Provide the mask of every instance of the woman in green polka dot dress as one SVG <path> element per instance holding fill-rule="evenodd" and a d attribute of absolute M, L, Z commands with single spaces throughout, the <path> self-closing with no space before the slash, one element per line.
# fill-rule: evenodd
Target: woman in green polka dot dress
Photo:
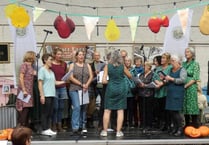
<path fill-rule="evenodd" d="M 183 111 L 185 118 L 185 126 L 187 126 L 191 125 L 195 127 L 197 127 L 199 126 L 198 119 L 199 111 L 198 107 L 197 86 L 197 80 L 199 80 L 200 70 L 199 63 L 194 60 L 195 56 L 195 50 L 192 48 L 187 48 L 185 51 L 185 53 L 186 61 L 182 64 L 185 69 L 186 69 L 187 73 L 187 77 L 185 87 L 185 93 L 184 100 Z"/>

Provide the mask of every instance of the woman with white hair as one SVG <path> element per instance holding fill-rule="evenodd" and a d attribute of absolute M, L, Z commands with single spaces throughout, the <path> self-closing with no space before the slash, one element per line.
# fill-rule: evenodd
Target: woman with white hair
<path fill-rule="evenodd" d="M 171 62 L 172 68 L 170 72 L 165 78 L 167 82 L 167 89 L 166 104 L 165 108 L 168 112 L 170 117 L 171 117 L 171 122 L 172 122 L 174 126 L 170 131 L 169 133 L 172 135 L 177 136 L 181 136 L 183 133 L 183 129 L 182 124 L 183 120 L 181 114 L 182 108 L 183 110 L 184 91 L 185 91 L 184 86 L 187 77 L 187 73 L 186 71 L 181 65 L 181 58 L 176 55 L 172 55 L 171 58 Z"/>
<path fill-rule="evenodd" d="M 184 85 L 185 91 L 185 95 L 184 99 L 183 112 L 185 116 L 185 127 L 191 125 L 195 127 L 197 127 L 199 126 L 198 119 L 199 112 L 198 103 L 197 84 L 198 79 L 199 81 L 200 70 L 199 63 L 195 61 L 195 52 L 194 48 L 187 48 L 185 51 L 185 53 L 186 61 L 181 65 L 186 69 L 187 73 L 187 77 L 185 87 Z"/>
<path fill-rule="evenodd" d="M 107 84 L 105 95 L 104 109 L 103 122 L 103 129 L 100 135 L 104 137 L 107 136 L 107 131 L 110 118 L 111 110 L 117 110 L 117 128 L 116 137 L 121 137 L 124 135 L 122 131 L 121 130 L 123 122 L 124 114 L 124 109 L 126 109 L 127 105 L 126 99 L 128 91 L 126 83 L 124 74 L 129 78 L 131 78 L 131 75 L 129 71 L 124 65 L 122 57 L 119 52 L 120 51 L 116 50 L 115 51 L 111 53 L 111 55 L 110 59 L 108 63 L 105 67 L 104 69 L 104 73 L 102 82 L 103 84 Z M 107 76 L 109 76 L 109 80 L 107 80 Z"/>

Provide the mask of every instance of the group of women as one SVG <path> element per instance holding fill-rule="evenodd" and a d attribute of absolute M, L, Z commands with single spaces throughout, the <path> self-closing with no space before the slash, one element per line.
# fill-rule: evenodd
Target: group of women
<path fill-rule="evenodd" d="M 104 69 L 104 73 L 102 82 L 105 86 L 104 101 L 103 128 L 100 134 L 102 136 L 108 136 L 107 131 L 112 110 L 117 110 L 117 119 L 116 136 L 120 137 L 124 135 L 122 131 L 123 121 L 129 122 L 129 125 L 133 123 L 132 119 L 135 117 L 134 106 L 135 99 L 139 100 L 139 114 L 135 115 L 140 117 L 140 126 L 144 128 L 144 131 L 148 130 L 153 127 L 153 124 L 156 123 L 160 129 L 168 131 L 171 134 L 177 136 L 182 135 L 183 126 L 182 124 L 185 119 L 185 126 L 192 125 L 196 127 L 198 126 L 198 120 L 199 110 L 197 100 L 197 82 L 199 79 L 200 70 L 199 65 L 195 60 L 195 52 L 193 48 L 187 48 L 185 51 L 185 55 L 186 61 L 182 63 L 180 57 L 166 53 L 163 54 L 154 58 L 154 62 L 155 68 L 153 69 L 153 64 L 149 62 L 145 62 L 142 70 L 142 66 L 133 68 L 131 65 L 131 59 L 126 56 L 122 56 L 118 49 L 111 53 L 110 58 Z M 64 131 L 61 125 L 62 116 L 65 112 L 67 97 L 66 82 L 62 80 L 62 78 L 68 70 L 73 72 L 69 78 L 70 81 L 69 92 L 72 108 L 71 126 L 74 134 L 79 133 L 80 129 L 86 132 L 86 112 L 87 104 L 80 104 L 78 91 L 82 90 L 82 95 L 88 91 L 93 79 L 93 73 L 90 65 L 85 62 L 85 53 L 82 51 L 77 51 L 75 55 L 76 61 L 70 64 L 69 68 L 67 71 L 67 64 L 62 59 L 62 49 L 56 49 L 53 54 L 45 54 L 42 56 L 43 66 L 38 70 L 38 82 L 40 97 L 40 101 L 42 105 L 41 114 L 41 123 L 42 129 L 41 134 L 46 135 L 55 135 L 57 131 Z M 23 63 L 20 68 L 20 80 L 19 91 L 23 91 L 24 95 L 33 95 L 32 89 L 33 87 L 33 77 L 37 74 L 33 67 L 36 58 L 34 52 L 29 51 L 25 55 Z M 18 99 L 16 104 L 19 115 L 18 121 L 20 125 L 27 126 L 29 123 L 29 108 L 33 106 L 33 98 L 32 96 L 28 103 L 23 102 L 22 100 Z M 133 81 L 133 77 L 138 77 L 142 82 L 134 85 L 136 85 L 135 93 L 134 94 L 127 80 Z M 182 111 L 184 115 L 184 119 L 182 116 Z M 125 119 L 124 116 L 124 109 L 125 111 Z M 140 67 L 140 74 L 138 72 Z"/>

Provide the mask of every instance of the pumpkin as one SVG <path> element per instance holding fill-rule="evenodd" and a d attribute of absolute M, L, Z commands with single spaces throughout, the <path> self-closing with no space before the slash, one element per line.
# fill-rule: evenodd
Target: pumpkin
<path fill-rule="evenodd" d="M 209 135 L 209 128 L 206 126 L 201 126 L 197 129 L 199 129 L 202 137 L 205 137 Z"/>
<path fill-rule="evenodd" d="M 7 130 L 6 128 L 8 136 L 7 139 L 10 140 L 11 140 L 11 137 L 13 130 L 12 128 L 8 128 Z"/>
<path fill-rule="evenodd" d="M 0 140 L 7 140 L 8 136 L 8 134 L 7 130 L 0 130 Z"/>
<path fill-rule="evenodd" d="M 193 126 L 187 126 L 184 130 L 185 135 L 189 136 L 190 135 L 192 130 L 195 129 Z"/>
<path fill-rule="evenodd" d="M 199 129 L 193 128 L 195 129 L 191 129 L 191 133 L 188 135 L 193 138 L 197 138 L 201 136 L 201 133 Z"/>

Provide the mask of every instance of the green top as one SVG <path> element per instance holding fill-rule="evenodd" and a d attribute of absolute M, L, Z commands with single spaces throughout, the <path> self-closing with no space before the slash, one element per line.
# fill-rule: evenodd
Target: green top
<path fill-rule="evenodd" d="M 170 73 L 172 67 L 173 66 L 169 65 L 164 69 L 163 70 L 162 66 L 157 67 L 154 73 L 153 77 L 153 81 L 158 80 L 159 81 L 163 81 L 161 80 L 160 79 L 160 78 L 158 74 L 159 71 L 163 71 L 166 75 Z M 168 95 L 167 94 L 166 86 L 162 85 L 164 86 L 162 86 L 159 88 L 155 90 L 155 96 L 153 97 L 158 98 L 162 98 Z"/>

